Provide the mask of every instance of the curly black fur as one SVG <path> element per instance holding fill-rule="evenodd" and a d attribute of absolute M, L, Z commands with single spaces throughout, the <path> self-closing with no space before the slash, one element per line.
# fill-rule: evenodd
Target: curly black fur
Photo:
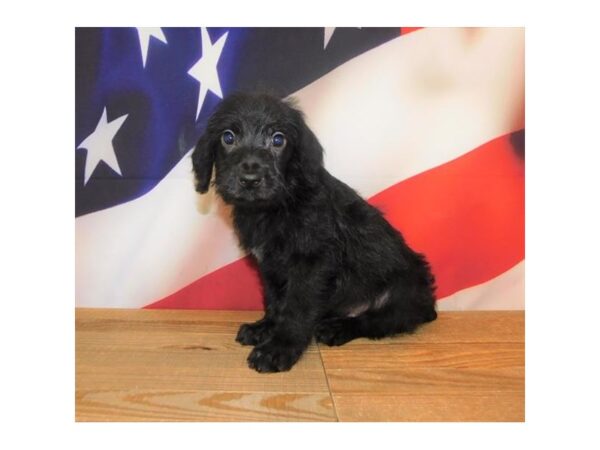
<path fill-rule="evenodd" d="M 353 190 L 327 172 L 323 165 L 323 150 L 316 137 L 304 122 L 302 114 L 293 104 L 264 94 L 235 94 L 223 100 L 210 120 L 192 155 L 197 191 L 203 193 L 208 190 L 214 165 L 216 190 L 226 203 L 233 205 L 233 220 L 241 245 L 256 258 L 264 289 L 265 314 L 263 319 L 240 327 L 236 340 L 242 344 L 255 346 L 248 358 L 249 366 L 260 372 L 288 371 L 299 359 L 313 337 L 327 345 L 341 345 L 360 336 L 375 339 L 404 332 L 412 332 L 418 325 L 436 319 L 433 276 L 424 257 L 409 248 L 400 233 L 391 226 L 377 209 L 367 203 Z"/>

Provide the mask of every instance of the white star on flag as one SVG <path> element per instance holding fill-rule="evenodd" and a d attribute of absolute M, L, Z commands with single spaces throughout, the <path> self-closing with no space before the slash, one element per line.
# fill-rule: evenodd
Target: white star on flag
<path fill-rule="evenodd" d="M 166 38 L 161 28 L 157 27 L 137 27 L 139 38 L 142 56 L 143 62 L 143 67 L 145 67 L 147 56 L 149 46 L 150 38 L 153 37 L 164 43 L 168 43 L 167 42 Z"/>
<path fill-rule="evenodd" d="M 116 156 L 112 142 L 113 139 L 126 119 L 128 114 L 119 117 L 109 122 L 107 120 L 107 110 L 104 108 L 101 118 L 95 129 L 76 149 L 86 149 L 87 151 L 84 175 L 84 185 L 87 183 L 100 161 L 104 161 L 109 167 L 120 175 L 122 175 Z"/>
<path fill-rule="evenodd" d="M 229 32 L 224 33 L 214 44 L 212 44 L 206 28 L 201 28 L 201 35 L 202 55 L 200 58 L 188 72 L 188 73 L 200 83 L 200 87 L 196 118 L 198 118 L 208 90 L 210 90 L 222 99 L 223 96 L 217 70 L 217 65 Z"/>
<path fill-rule="evenodd" d="M 336 27 L 324 27 L 324 49 L 326 48 L 334 32 Z"/>

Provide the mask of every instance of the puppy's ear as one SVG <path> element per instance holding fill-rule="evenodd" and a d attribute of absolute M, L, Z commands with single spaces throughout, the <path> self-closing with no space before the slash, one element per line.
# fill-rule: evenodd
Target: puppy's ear
<path fill-rule="evenodd" d="M 215 151 L 214 147 L 211 143 L 208 133 L 205 133 L 199 140 L 192 154 L 192 159 L 193 169 L 196 180 L 196 191 L 200 193 L 205 193 L 208 191 L 211 179 L 215 156 Z"/>

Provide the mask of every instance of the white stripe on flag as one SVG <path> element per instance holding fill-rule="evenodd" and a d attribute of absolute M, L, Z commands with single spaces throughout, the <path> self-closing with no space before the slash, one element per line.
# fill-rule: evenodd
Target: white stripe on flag
<path fill-rule="evenodd" d="M 517 28 L 482 29 L 472 36 L 473 31 L 453 28 L 420 30 L 384 44 L 350 61 L 299 91 L 296 95 L 310 125 L 326 150 L 326 166 L 331 173 L 368 197 L 404 179 L 456 158 L 494 138 L 523 128 L 524 44 L 524 30 Z"/>
<path fill-rule="evenodd" d="M 236 238 L 228 220 L 229 213 L 227 207 L 211 198 L 214 193 L 201 197 L 195 193 L 191 171 L 191 160 L 189 152 L 157 187 L 141 198 L 112 208 L 79 217 L 76 221 L 76 305 L 82 307 L 141 307 L 176 291 L 199 277 L 239 258 L 242 254 L 238 247 Z"/>
<path fill-rule="evenodd" d="M 454 310 L 520 310 L 525 308 L 525 261 L 522 261 L 507 271 L 492 279 L 484 283 L 461 290 L 445 298 L 438 302 L 438 309 L 441 311 Z"/>
<path fill-rule="evenodd" d="M 326 148 L 326 167 L 336 176 L 366 196 L 370 196 L 410 176 L 453 159 L 498 136 L 522 128 L 523 31 L 519 29 L 483 29 L 474 37 L 459 29 L 425 29 L 391 41 L 351 60 L 298 92 L 295 96 L 306 113 L 308 122 Z M 151 192 L 136 200 L 76 219 L 76 305 L 90 307 L 140 307 L 158 300 L 186 286 L 204 275 L 239 258 L 240 254 L 234 234 L 213 193 L 198 197 L 193 188 L 189 154 Z"/>

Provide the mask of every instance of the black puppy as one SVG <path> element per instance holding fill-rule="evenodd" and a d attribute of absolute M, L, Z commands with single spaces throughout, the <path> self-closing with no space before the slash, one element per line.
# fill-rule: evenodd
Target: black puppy
<path fill-rule="evenodd" d="M 341 345 L 357 337 L 379 338 L 413 330 L 420 324 L 434 320 L 436 316 L 433 276 L 425 259 L 407 246 L 400 233 L 389 224 L 378 210 L 367 203 L 352 189 L 328 173 L 323 166 L 323 150 L 316 137 L 304 122 L 302 113 L 290 103 L 264 94 L 235 94 L 223 100 L 210 120 L 192 155 L 197 191 L 203 193 L 208 190 L 214 165 L 216 190 L 226 203 L 233 205 L 233 221 L 242 246 L 256 257 L 264 289 L 265 316 L 255 323 L 242 325 L 236 339 L 240 343 L 255 346 L 248 358 L 249 366 L 260 372 L 288 371 L 299 359 L 313 337 L 327 345 Z"/>

